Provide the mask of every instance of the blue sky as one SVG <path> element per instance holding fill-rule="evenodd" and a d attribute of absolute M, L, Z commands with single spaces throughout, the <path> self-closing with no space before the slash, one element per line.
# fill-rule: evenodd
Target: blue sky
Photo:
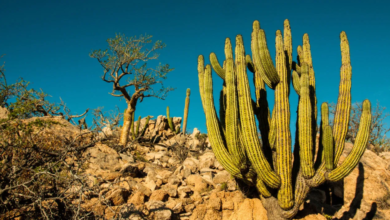
<path fill-rule="evenodd" d="M 5 61 L 8 82 L 14 82 L 21 77 L 30 82 L 32 88 L 41 89 L 52 96 L 49 101 L 58 102 L 60 96 L 74 113 L 81 113 L 87 108 L 93 109 L 102 106 L 108 111 L 118 106 L 122 111 L 126 106 L 124 100 L 109 95 L 113 86 L 101 81 L 103 70 L 96 60 L 89 57 L 91 50 L 107 48 L 106 39 L 115 37 L 115 33 L 120 33 L 130 36 L 145 34 L 153 35 L 153 40 L 160 40 L 168 46 L 160 52 L 159 62 L 170 64 L 175 70 L 168 75 L 165 85 L 177 88 L 163 101 L 153 98 L 146 99 L 137 105 L 136 117 L 150 115 L 165 115 L 166 106 L 170 106 L 171 116 L 183 116 L 185 90 L 189 87 L 192 91 L 187 129 L 199 128 L 202 132 L 206 132 L 205 119 L 200 99 L 197 75 L 197 56 L 203 54 L 206 58 L 206 63 L 209 63 L 208 56 L 213 51 L 222 60 L 224 56 L 224 43 L 226 36 L 234 40 L 237 34 L 243 35 L 246 52 L 250 54 L 250 38 L 253 20 L 258 20 L 266 33 L 271 56 L 275 55 L 274 38 L 276 30 L 283 29 L 283 20 L 289 18 L 292 31 L 294 61 L 296 56 L 296 47 L 301 44 L 303 34 L 308 33 L 310 38 L 316 81 L 318 102 L 337 102 L 341 59 L 339 33 L 344 30 L 347 34 L 351 49 L 351 61 L 353 70 L 352 85 L 352 101 L 357 103 L 369 98 L 374 105 L 377 99 L 384 106 L 390 107 L 388 69 L 390 45 L 390 12 L 390 2 L 384 0 L 380 1 L 323 0 L 313 1 L 302 0 L 296 1 L 209 1 L 115 1 L 85 0 L 81 1 L 21 0 L 5 1 L 0 2 L 0 54 L 7 54 L 1 61 Z M 295 112 L 297 104 L 297 95 L 292 91 L 290 96 L 292 113 L 291 124 L 295 125 Z M 221 87 L 221 82 L 214 73 L 214 86 L 215 98 Z M 269 92 L 269 102 L 273 107 L 273 90 Z"/>

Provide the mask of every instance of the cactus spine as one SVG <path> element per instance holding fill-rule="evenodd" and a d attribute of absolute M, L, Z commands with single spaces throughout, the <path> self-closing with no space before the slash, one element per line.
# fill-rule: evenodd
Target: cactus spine
<path fill-rule="evenodd" d="M 215 72 L 224 70 L 224 78 L 218 73 L 224 81 L 226 99 L 224 103 L 226 110 L 226 119 L 222 121 L 218 120 L 214 106 L 212 78 L 210 65 L 204 66 L 203 56 L 198 57 L 198 69 L 199 85 L 202 102 L 206 117 L 207 128 L 211 144 L 217 159 L 232 176 L 242 179 L 250 184 L 254 183 L 264 199 L 268 197 L 277 197 L 282 218 L 292 218 L 298 211 L 311 187 L 315 187 L 327 180 L 332 181 L 340 180 L 350 173 L 357 164 L 364 152 L 368 139 L 371 120 L 370 105 L 368 99 L 364 103 L 364 108 L 358 133 L 354 148 L 343 163 L 337 167 L 338 162 L 344 147 L 349 118 L 351 99 L 351 70 L 348 41 L 344 32 L 340 33 L 342 57 L 341 78 L 339 90 L 339 95 L 333 129 L 329 126 L 328 109 L 326 102 L 321 107 L 321 116 L 320 143 L 324 148 L 323 154 L 317 156 L 317 160 L 321 165 L 314 171 L 314 160 L 313 149 L 316 143 L 317 126 L 316 121 L 317 116 L 314 72 L 308 34 L 303 35 L 303 47 L 298 46 L 298 62 L 293 62 L 291 57 L 292 51 L 291 28 L 287 19 L 284 23 L 284 40 L 280 31 L 276 31 L 276 66 L 272 63 L 266 43 L 264 31 L 260 29 L 258 21 L 254 22 L 251 42 L 252 56 L 245 54 L 242 36 L 236 36 L 235 59 L 229 38 L 225 42 L 225 56 L 224 67 L 221 68 L 214 55 L 209 55 Z M 299 96 L 296 150 L 294 168 L 292 163 L 289 96 L 290 76 L 292 79 L 294 88 Z M 275 104 L 271 118 L 266 99 L 265 84 L 275 91 Z M 252 102 L 246 68 L 253 72 L 256 95 L 256 101 Z M 254 113 L 259 121 L 262 137 L 263 146 L 258 138 Z M 295 185 L 292 182 L 292 174 L 297 175 Z M 268 187 L 274 188 L 278 190 L 268 190 Z M 273 154 L 267 154 L 271 149 Z M 225 123 L 226 129 L 222 128 Z"/>
<path fill-rule="evenodd" d="M 188 114 L 189 108 L 190 98 L 190 94 L 191 92 L 189 88 L 188 87 L 186 94 L 185 104 L 183 122 L 183 133 L 187 132 L 186 131 L 187 124 Z"/>

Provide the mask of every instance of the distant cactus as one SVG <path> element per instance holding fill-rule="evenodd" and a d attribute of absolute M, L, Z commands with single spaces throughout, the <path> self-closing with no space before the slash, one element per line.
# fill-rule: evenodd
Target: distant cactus
<path fill-rule="evenodd" d="M 176 134 L 177 133 L 178 133 L 177 129 L 176 131 L 173 123 L 173 119 L 170 117 L 169 106 L 167 106 L 166 111 L 167 116 L 168 124 L 172 132 Z"/>
<path fill-rule="evenodd" d="M 187 123 L 189 108 L 190 98 L 190 94 L 191 92 L 189 88 L 188 88 L 186 93 L 185 106 L 184 110 L 183 125 L 183 133 L 187 132 L 186 131 Z"/>
<path fill-rule="evenodd" d="M 242 180 L 250 185 L 255 185 L 262 196 L 262 202 L 266 208 L 276 210 L 268 219 L 289 219 L 295 216 L 304 201 L 311 187 L 316 187 L 327 181 L 339 181 L 349 174 L 358 163 L 364 152 L 368 139 L 371 120 L 371 106 L 368 100 L 364 101 L 359 130 L 354 147 L 342 164 L 338 166 L 339 160 L 344 148 L 349 119 L 351 104 L 351 71 L 349 45 L 345 31 L 340 34 L 342 58 L 341 77 L 337 110 L 335 115 L 333 128 L 329 126 L 328 107 L 325 102 L 321 107 L 320 143 L 316 143 L 317 125 L 317 101 L 315 91 L 315 78 L 308 34 L 303 35 L 303 47 L 298 46 L 298 62 L 292 62 L 292 46 L 291 31 L 289 20 L 284 21 L 284 40 L 281 31 L 276 31 L 276 65 L 273 64 L 266 42 L 265 34 L 258 21 L 254 22 L 251 42 L 252 56 L 245 54 L 243 40 L 241 35 L 236 36 L 235 59 L 233 61 L 233 51 L 229 38 L 225 42 L 225 61 L 222 69 L 215 54 L 210 55 L 211 65 L 204 66 L 204 59 L 201 54 L 198 58 L 198 68 L 199 86 L 210 142 L 217 159 L 226 170 L 234 177 Z M 294 159 L 291 146 L 290 113 L 289 93 L 291 80 L 299 98 Z M 218 119 L 214 105 L 213 88 L 211 66 L 224 82 L 224 94 L 226 98 L 221 104 L 220 108 L 226 113 Z M 275 104 L 271 117 L 266 98 L 265 84 L 275 91 Z M 254 80 L 256 96 L 256 101 L 252 101 L 247 72 L 247 68 L 254 73 Z M 313 156 L 313 149 L 317 145 L 324 148 L 322 155 Z M 256 124 L 255 115 L 259 121 L 262 140 L 259 140 Z M 317 162 L 320 166 L 315 170 Z"/>
<path fill-rule="evenodd" d="M 135 132 L 135 137 L 138 137 L 139 135 L 139 129 L 141 121 L 141 116 L 139 116 L 137 123 L 136 129 Z"/>

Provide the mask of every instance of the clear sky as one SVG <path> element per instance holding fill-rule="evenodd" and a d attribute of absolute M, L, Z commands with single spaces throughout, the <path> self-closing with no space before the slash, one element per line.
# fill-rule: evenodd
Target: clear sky
<path fill-rule="evenodd" d="M 346 31 L 350 44 L 353 73 L 352 82 L 352 102 L 359 102 L 369 98 L 374 105 L 377 99 L 384 106 L 390 107 L 389 86 L 390 16 L 390 2 L 385 0 L 357 1 L 341 0 L 253 1 L 214 1 L 210 0 L 186 1 L 147 1 L 55 0 L 0 0 L 0 54 L 7 54 L 1 61 L 5 61 L 7 80 L 12 83 L 21 77 L 31 82 L 31 88 L 40 89 L 52 96 L 49 101 L 58 102 L 60 96 L 74 113 L 81 113 L 87 108 L 93 109 L 103 105 L 105 110 L 111 110 L 117 106 L 123 111 L 126 106 L 124 100 L 109 95 L 113 86 L 101 81 L 103 71 L 97 60 L 90 58 L 89 53 L 93 50 L 107 48 L 106 39 L 115 37 L 115 33 L 120 33 L 130 36 L 145 34 L 153 35 L 153 40 L 161 40 L 168 46 L 160 52 L 159 62 L 170 64 L 175 70 L 168 75 L 165 85 L 177 88 L 163 101 L 150 97 L 137 105 L 136 117 L 150 115 L 165 115 L 166 106 L 170 106 L 171 116 L 183 116 L 186 88 L 192 90 L 187 129 L 199 128 L 202 132 L 206 132 L 205 118 L 200 99 L 197 74 L 197 56 L 203 54 L 209 64 L 208 55 L 214 51 L 221 61 L 224 57 L 224 43 L 226 36 L 234 41 L 236 34 L 242 34 L 247 54 L 251 54 L 250 49 L 250 39 L 253 21 L 258 20 L 266 33 L 271 56 L 275 57 L 275 31 L 283 28 L 283 20 L 289 18 L 292 30 L 294 61 L 296 56 L 296 47 L 301 44 L 303 34 L 308 33 L 310 38 L 314 68 L 316 75 L 317 96 L 319 105 L 323 102 L 337 102 L 341 62 L 339 32 Z M 295 126 L 297 99 L 296 94 L 293 90 L 290 95 L 292 116 L 291 126 Z M 214 72 L 214 90 L 216 99 L 222 83 Z M 273 92 L 269 89 L 269 102 L 273 107 Z"/>

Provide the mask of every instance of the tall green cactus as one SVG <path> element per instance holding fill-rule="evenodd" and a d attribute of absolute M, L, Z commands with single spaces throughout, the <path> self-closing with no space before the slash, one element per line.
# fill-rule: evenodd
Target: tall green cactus
<path fill-rule="evenodd" d="M 206 116 L 206 123 L 211 145 L 218 160 L 226 170 L 234 176 L 256 186 L 262 197 L 263 202 L 277 200 L 279 205 L 279 218 L 292 218 L 298 211 L 311 187 L 315 187 L 327 180 L 332 181 L 338 181 L 347 176 L 358 163 L 364 152 L 368 139 L 371 120 L 370 104 L 368 100 L 364 101 L 362 118 L 354 148 L 342 164 L 338 166 L 339 159 L 344 147 L 350 111 L 351 99 L 351 68 L 349 54 L 349 46 L 345 32 L 340 33 L 342 58 L 341 78 L 337 108 L 333 128 L 329 126 L 328 107 L 325 102 L 321 107 L 320 143 L 316 143 L 317 123 L 317 100 L 315 92 L 315 78 L 308 35 L 304 34 L 302 47 L 298 46 L 298 62 L 292 62 L 292 47 L 291 30 L 289 20 L 284 21 L 284 40 L 281 31 L 276 31 L 276 64 L 274 65 L 269 55 L 264 33 L 257 20 L 253 24 L 251 47 L 253 61 L 250 55 L 245 54 L 242 36 L 238 35 L 236 39 L 235 58 L 233 58 L 233 51 L 229 38 L 225 42 L 225 61 L 222 69 L 214 53 L 210 54 L 210 61 L 214 69 L 224 82 L 226 99 L 225 104 L 226 118 L 222 120 L 217 117 L 214 105 L 211 65 L 204 66 L 203 55 L 198 57 L 198 72 L 200 93 L 204 111 Z M 295 90 L 299 96 L 297 124 L 297 138 L 294 151 L 294 168 L 291 146 L 289 90 L 291 79 Z M 275 103 L 271 117 L 266 98 L 265 84 L 275 91 Z M 247 72 L 247 67 L 254 75 L 254 81 L 256 96 L 256 100 L 252 102 Z M 313 154 L 315 144 L 319 144 L 325 149 L 316 158 Z M 255 114 L 258 120 L 262 139 L 260 142 L 257 133 Z M 314 161 L 315 157 L 320 165 L 315 171 Z M 268 187 L 278 189 L 271 191 Z"/>
<path fill-rule="evenodd" d="M 183 123 L 183 133 L 187 132 L 186 131 L 187 123 L 189 108 L 190 98 L 190 94 L 191 92 L 189 88 L 188 88 L 186 92 L 185 106 L 184 110 Z"/>
<path fill-rule="evenodd" d="M 169 106 L 167 106 L 166 111 L 167 116 L 168 124 L 172 132 L 176 134 L 177 132 L 174 127 L 173 122 L 173 120 L 170 116 Z"/>

